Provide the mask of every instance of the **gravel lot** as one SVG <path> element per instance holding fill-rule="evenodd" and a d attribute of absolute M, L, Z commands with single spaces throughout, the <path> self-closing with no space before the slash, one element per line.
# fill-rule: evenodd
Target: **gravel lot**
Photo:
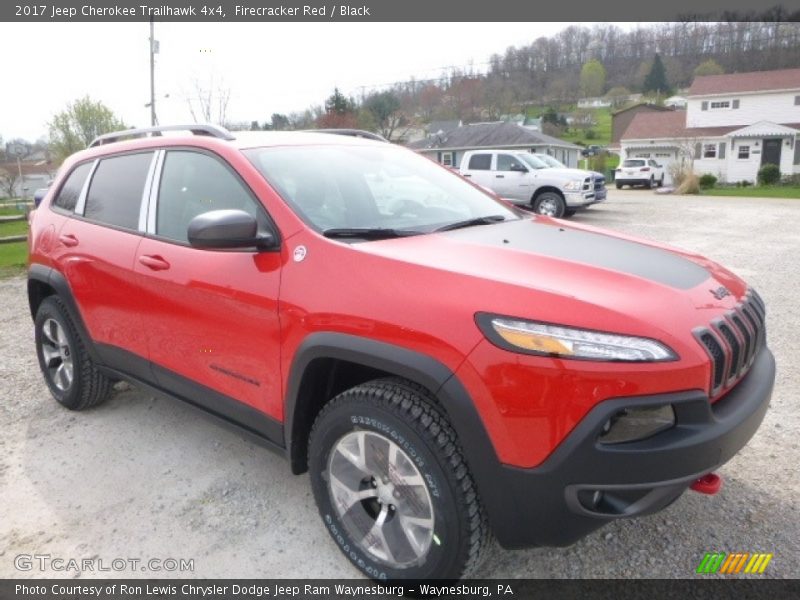
<path fill-rule="evenodd" d="M 158 400 L 129 387 L 100 408 L 78 415 L 59 408 L 47 392 L 36 363 L 23 278 L 0 281 L 0 399 L 0 577 L 76 576 L 73 572 L 18 572 L 13 557 L 22 553 L 68 558 L 100 557 L 107 565 L 115 558 L 194 558 L 195 572 L 174 575 L 202 577 L 358 577 L 321 526 L 306 477 L 292 477 L 283 458 L 258 447 L 207 420 L 177 402 Z M 765 423 L 750 444 L 719 472 L 726 478 L 722 493 L 712 498 L 689 492 L 660 515 L 616 522 L 569 548 L 493 552 L 479 575 L 490 577 L 691 577 L 705 551 L 774 552 L 766 576 L 800 578 L 800 426 L 797 405 L 800 394 L 800 305 L 794 297 L 798 284 L 800 200 L 697 198 L 658 196 L 650 192 L 610 190 L 610 201 L 574 218 L 578 221 L 660 240 L 701 253 L 724 264 L 754 285 L 765 299 L 769 315 L 769 342 L 778 362 L 778 381 Z M 170 575 L 126 570 L 116 576 Z M 536 498 L 530 498 L 531 510 L 536 510 Z"/>

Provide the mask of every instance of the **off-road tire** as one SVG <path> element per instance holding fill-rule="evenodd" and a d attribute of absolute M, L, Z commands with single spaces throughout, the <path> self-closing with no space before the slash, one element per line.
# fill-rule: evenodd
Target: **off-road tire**
<path fill-rule="evenodd" d="M 60 404 L 71 410 L 79 411 L 93 407 L 101 403 L 109 397 L 112 385 L 111 381 L 97 369 L 88 352 L 85 344 L 77 330 L 63 301 L 56 296 L 49 296 L 43 300 L 37 311 L 35 321 L 35 341 L 37 357 L 45 380 L 52 395 Z M 59 388 L 48 371 L 43 351 L 44 336 L 43 325 L 51 319 L 57 323 L 66 338 L 72 363 L 72 379 L 70 385 L 64 389 Z"/>
<path fill-rule="evenodd" d="M 315 420 L 309 439 L 309 469 L 313 492 L 323 521 L 331 536 L 350 561 L 367 576 L 376 579 L 421 579 L 436 578 L 454 580 L 472 574 L 486 554 L 491 538 L 486 517 L 456 435 L 439 405 L 423 387 L 399 378 L 376 379 L 357 386 L 338 395 L 325 406 Z M 363 431 L 370 435 L 376 433 L 399 446 L 413 461 L 426 485 L 435 518 L 433 541 L 418 563 L 398 568 L 376 558 L 351 536 L 333 504 L 328 481 L 328 466 L 337 443 L 350 433 Z"/>

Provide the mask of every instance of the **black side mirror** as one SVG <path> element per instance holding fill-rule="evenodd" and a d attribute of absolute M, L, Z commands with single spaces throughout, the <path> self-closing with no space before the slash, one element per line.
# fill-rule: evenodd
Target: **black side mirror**
<path fill-rule="evenodd" d="M 211 211 L 198 215 L 191 220 L 188 226 L 188 239 L 191 245 L 198 248 L 211 249 L 242 248 L 252 247 L 265 248 L 274 247 L 276 242 L 275 236 L 271 233 L 258 234 L 258 226 L 255 217 L 242 210 L 228 209 Z"/>

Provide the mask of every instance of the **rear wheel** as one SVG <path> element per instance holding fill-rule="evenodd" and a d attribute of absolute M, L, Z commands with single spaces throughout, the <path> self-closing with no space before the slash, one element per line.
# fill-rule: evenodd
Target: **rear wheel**
<path fill-rule="evenodd" d="M 563 217 L 566 210 L 566 205 L 562 196 L 555 192 L 544 192 L 535 197 L 533 204 L 533 209 L 535 213 L 546 216 L 558 218 Z"/>
<path fill-rule="evenodd" d="M 618 182 L 616 184 L 616 189 L 621 190 L 623 186 L 624 185 Z"/>
<path fill-rule="evenodd" d="M 454 432 L 426 390 L 401 379 L 382 379 L 363 384 L 342 393 L 324 408 L 315 421 L 309 441 L 309 467 L 313 491 L 322 518 L 331 536 L 351 562 L 367 575 L 376 579 L 425 578 L 458 578 L 468 574 L 477 566 L 489 539 L 488 528 L 469 470 L 463 458 Z"/>
<path fill-rule="evenodd" d="M 655 185 L 654 175 L 653 177 L 652 174 L 648 182 L 645 186 L 648 189 L 652 189 Z"/>
<path fill-rule="evenodd" d="M 103 402 L 109 395 L 112 382 L 97 369 L 86 349 L 85 344 L 78 333 L 63 302 L 57 296 L 51 296 L 42 301 L 38 309 L 35 321 L 35 344 L 40 367 L 51 394 L 60 404 L 72 410 L 83 410 Z"/>
<path fill-rule="evenodd" d="M 660 187 L 663 187 L 664 183 L 664 177 L 663 174 L 658 183 L 659 188 Z"/>

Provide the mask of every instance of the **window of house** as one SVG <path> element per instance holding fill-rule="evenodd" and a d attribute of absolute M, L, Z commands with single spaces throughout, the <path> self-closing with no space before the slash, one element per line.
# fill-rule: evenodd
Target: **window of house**
<path fill-rule="evenodd" d="M 651 154 L 649 153 L 639 153 L 635 155 L 638 158 L 650 158 Z"/>
<path fill-rule="evenodd" d="M 70 212 L 74 211 L 75 207 L 93 163 L 89 162 L 77 166 L 69 175 L 54 201 L 53 205 L 59 208 Z"/>
<path fill-rule="evenodd" d="M 740 145 L 738 148 L 738 159 L 749 159 L 750 155 L 750 146 L 748 145 Z"/>
<path fill-rule="evenodd" d="M 796 96 L 795 96 L 794 100 L 794 104 L 796 105 L 800 105 L 800 95 Z"/>
<path fill-rule="evenodd" d="M 717 144 L 703 144 L 703 158 L 717 158 Z"/>
<path fill-rule="evenodd" d="M 728 99 L 724 101 L 714 101 L 710 102 L 710 107 L 712 110 L 719 109 L 728 109 L 731 107 L 731 103 Z"/>
<path fill-rule="evenodd" d="M 220 160 L 203 153 L 188 151 L 169 151 L 166 156 L 162 170 L 158 198 L 156 225 L 156 234 L 176 241 L 187 242 L 187 233 L 189 222 L 198 215 L 212 210 L 229 209 L 242 210 L 257 218 L 260 216 L 255 204 L 248 191 L 238 179 Z"/>
<path fill-rule="evenodd" d="M 669 153 L 656 153 L 655 156 L 657 158 L 671 158 L 673 154 Z"/>
<path fill-rule="evenodd" d="M 85 204 L 84 216 L 88 219 L 111 225 L 128 229 L 137 229 L 142 198 L 147 175 L 153 156 L 152 152 L 129 154 L 101 160 L 92 178 Z"/>
<path fill-rule="evenodd" d="M 471 156 L 469 161 L 468 168 L 470 170 L 490 170 L 491 166 L 491 162 L 492 154 L 476 154 Z"/>
<path fill-rule="evenodd" d="M 441 164 L 442 164 L 446 166 L 453 166 L 453 156 L 452 152 L 444 152 L 442 153 L 442 157 Z"/>

